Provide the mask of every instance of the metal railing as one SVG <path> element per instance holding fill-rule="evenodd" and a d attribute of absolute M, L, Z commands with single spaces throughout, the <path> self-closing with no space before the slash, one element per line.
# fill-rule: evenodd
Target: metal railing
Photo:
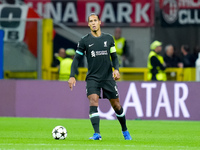
<path fill-rule="evenodd" d="M 196 69 L 194 68 L 167 68 L 165 71 L 167 75 L 167 81 L 195 81 L 196 77 L 195 78 L 195 73 Z M 147 77 L 148 69 L 146 68 L 129 68 L 123 67 L 125 68 L 119 68 L 120 73 L 121 77 L 120 81 L 147 81 Z M 87 68 L 78 68 L 79 74 L 77 78 L 77 80 L 82 81 L 84 81 L 87 74 Z M 49 73 L 50 73 L 49 77 L 51 78 L 48 80 L 58 80 L 58 68 L 51 68 Z"/>

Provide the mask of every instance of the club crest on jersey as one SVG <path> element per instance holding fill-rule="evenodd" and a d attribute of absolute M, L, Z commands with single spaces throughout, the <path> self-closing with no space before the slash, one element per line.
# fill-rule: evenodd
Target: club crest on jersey
<path fill-rule="evenodd" d="M 91 51 L 91 57 L 95 57 L 95 52 L 93 51 Z"/>
<path fill-rule="evenodd" d="M 104 47 L 107 47 L 107 41 L 104 41 Z"/>

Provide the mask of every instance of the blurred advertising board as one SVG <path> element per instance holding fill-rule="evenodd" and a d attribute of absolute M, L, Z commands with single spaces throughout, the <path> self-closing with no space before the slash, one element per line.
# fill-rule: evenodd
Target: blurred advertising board
<path fill-rule="evenodd" d="M 100 0 L 95 1 L 93 0 L 75 0 L 77 1 L 71 0 L 45 0 L 41 1 L 29 0 L 25 0 L 25 3 L 34 8 L 37 12 L 39 14 L 44 18 L 53 18 L 54 22 L 62 23 L 68 26 L 87 26 L 87 21 L 89 13 L 95 13 L 99 15 L 103 26 L 116 26 L 116 24 L 119 26 L 129 26 L 148 27 L 154 25 L 154 0 L 124 0 L 126 1 Z"/>
<path fill-rule="evenodd" d="M 5 42 L 20 43 L 20 42 L 26 44 L 32 54 L 36 57 L 37 57 L 37 44 L 38 22 L 37 22 L 40 17 L 33 9 L 27 5 L 15 5 L 5 4 L 1 4 L 0 7 L 0 29 L 4 30 L 4 40 Z"/>
<path fill-rule="evenodd" d="M 160 6 L 161 12 L 160 10 L 161 18 L 161 22 L 162 26 L 183 26 L 190 25 L 199 26 L 200 24 L 200 1 L 198 0 L 160 0 Z"/>
<path fill-rule="evenodd" d="M 20 6 L 16 7 L 15 5 L 10 5 L 2 4 L 4 5 L 0 5 L 0 19 L 4 19 L 0 21 L 0 29 L 3 29 L 5 33 L 4 40 L 5 41 L 14 41 L 16 42 L 23 41 L 25 33 L 25 28 L 26 24 L 25 20 L 27 16 L 28 8 L 28 6 L 24 5 L 25 6 Z M 22 20 L 24 21 L 20 21 L 20 19 Z"/>
<path fill-rule="evenodd" d="M 42 81 L 36 80 L 32 81 L 24 80 L 0 80 L 0 93 L 1 97 L 0 102 L 0 116 L 34 117 L 68 118 L 88 118 L 89 108 L 89 102 L 87 98 L 85 89 L 86 83 L 82 81 L 78 81 L 72 92 L 66 82 L 54 81 Z M 200 92 L 199 93 L 200 85 L 198 82 L 125 82 L 117 82 L 119 93 L 120 102 L 124 109 L 127 119 L 133 120 L 135 119 L 158 120 L 200 120 L 199 102 Z M 116 119 L 116 115 L 107 99 L 99 99 L 99 114 L 101 118 L 108 119 Z"/>

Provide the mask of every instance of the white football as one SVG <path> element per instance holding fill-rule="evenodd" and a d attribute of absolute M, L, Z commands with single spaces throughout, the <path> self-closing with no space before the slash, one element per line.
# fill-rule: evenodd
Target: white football
<path fill-rule="evenodd" d="M 61 126 L 57 126 L 53 129 L 52 134 L 53 138 L 57 140 L 64 140 L 67 136 L 67 131 L 65 127 Z"/>

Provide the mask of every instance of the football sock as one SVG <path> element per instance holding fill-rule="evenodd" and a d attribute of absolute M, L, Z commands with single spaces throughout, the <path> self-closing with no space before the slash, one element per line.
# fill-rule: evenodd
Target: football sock
<path fill-rule="evenodd" d="M 123 111 L 123 110 L 122 106 L 120 110 L 115 110 L 115 111 L 117 118 L 119 121 L 121 125 L 122 129 L 122 131 L 126 131 L 127 130 L 126 121 L 125 115 Z"/>
<path fill-rule="evenodd" d="M 97 106 L 90 106 L 90 111 L 89 112 L 90 116 L 89 114 L 90 120 L 91 122 L 95 133 L 100 133 L 99 128 L 100 118 L 97 110 Z"/>

